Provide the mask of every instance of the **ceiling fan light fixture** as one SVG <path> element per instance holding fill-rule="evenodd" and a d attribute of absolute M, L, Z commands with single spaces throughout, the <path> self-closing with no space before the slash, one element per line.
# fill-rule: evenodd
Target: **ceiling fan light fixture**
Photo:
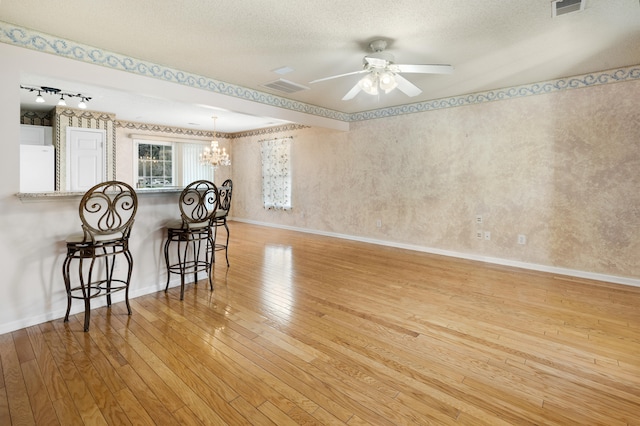
<path fill-rule="evenodd" d="M 376 73 L 369 73 L 358 82 L 358 84 L 363 91 L 368 94 L 373 95 L 378 95 L 378 77 Z"/>
<path fill-rule="evenodd" d="M 381 90 L 388 94 L 397 88 L 401 92 L 410 97 L 414 97 L 422 93 L 421 89 L 411 82 L 403 77 L 403 73 L 426 74 L 450 74 L 454 71 L 452 65 L 438 64 L 396 64 L 394 56 L 386 51 L 387 41 L 383 39 L 376 39 L 369 44 L 373 53 L 366 55 L 363 59 L 363 68 L 358 71 L 344 73 L 314 80 L 309 83 L 318 83 L 336 78 L 365 73 L 364 77 L 357 82 L 341 100 L 347 101 L 352 99 L 361 91 L 371 95 L 378 95 Z M 585 0 L 552 0 L 556 1 L 587 1 Z"/>
<path fill-rule="evenodd" d="M 395 74 L 389 71 L 383 71 L 379 76 L 379 85 L 381 89 L 388 93 L 395 89 L 398 85 L 397 80 L 396 82 Z"/>

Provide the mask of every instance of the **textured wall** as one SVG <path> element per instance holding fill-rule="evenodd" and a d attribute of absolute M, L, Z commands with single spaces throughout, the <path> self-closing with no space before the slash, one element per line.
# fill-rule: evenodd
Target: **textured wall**
<path fill-rule="evenodd" d="M 260 203 L 260 163 L 258 141 L 266 136 L 243 137 L 233 141 L 233 150 L 234 170 L 234 202 L 232 216 L 242 219 L 313 229 L 430 248 L 625 277 L 640 278 L 640 107 L 640 82 L 634 81 L 353 123 L 348 133 L 307 128 L 284 132 L 277 136 L 293 136 L 293 210 L 287 212 L 264 210 Z M 476 239 L 477 230 L 492 232 L 490 241 Z M 517 244 L 518 233 L 527 235 L 526 245 Z M 476 225 L 475 215 L 482 215 L 485 223 Z"/>

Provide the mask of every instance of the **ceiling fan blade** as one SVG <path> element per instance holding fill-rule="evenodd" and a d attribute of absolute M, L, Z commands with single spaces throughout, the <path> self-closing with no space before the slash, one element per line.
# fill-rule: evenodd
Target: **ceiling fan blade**
<path fill-rule="evenodd" d="M 360 71 L 351 72 L 332 76 L 314 80 L 308 83 L 311 84 L 337 78 L 366 72 L 369 70 L 358 70 Z"/>
<path fill-rule="evenodd" d="M 415 64 L 394 64 L 398 71 L 404 73 L 415 73 L 438 74 L 450 74 L 454 71 L 454 67 L 450 65 L 438 64 L 425 65 Z"/>
<path fill-rule="evenodd" d="M 344 101 L 349 100 L 355 97 L 361 90 L 360 86 L 357 82 L 356 85 L 341 99 Z"/>
<path fill-rule="evenodd" d="M 408 96 L 413 97 L 419 95 L 423 91 L 416 86 L 400 75 L 396 74 L 395 77 L 397 84 L 397 88 Z"/>

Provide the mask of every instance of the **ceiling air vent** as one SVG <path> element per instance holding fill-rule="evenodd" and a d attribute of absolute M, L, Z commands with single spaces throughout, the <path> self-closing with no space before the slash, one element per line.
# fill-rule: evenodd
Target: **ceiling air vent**
<path fill-rule="evenodd" d="M 553 0 L 552 3 L 552 16 L 555 17 L 567 14 L 584 10 L 585 6 L 586 0 Z"/>
<path fill-rule="evenodd" d="M 303 90 L 308 90 L 309 88 L 305 86 L 283 79 L 280 79 L 264 84 L 261 86 L 275 90 L 286 93 L 292 93 L 297 92 Z"/>

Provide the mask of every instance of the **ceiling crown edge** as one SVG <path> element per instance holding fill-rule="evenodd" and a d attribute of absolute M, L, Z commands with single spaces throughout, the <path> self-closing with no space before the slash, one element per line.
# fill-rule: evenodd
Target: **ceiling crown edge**
<path fill-rule="evenodd" d="M 461 95 L 386 108 L 354 113 L 350 114 L 350 121 L 360 121 L 436 110 L 484 103 L 552 93 L 562 91 L 609 84 L 636 80 L 640 80 L 640 64 L 626 67 L 568 77 L 516 86 Z"/>
<path fill-rule="evenodd" d="M 168 67 L 96 48 L 69 40 L 63 39 L 0 21 L 0 42 L 76 60 L 166 81 L 276 107 L 346 122 L 354 122 L 482 103 L 550 93 L 567 90 L 634 80 L 640 80 L 640 65 L 630 66 L 552 80 L 432 100 L 353 113 L 341 112 L 293 100 Z"/>
<path fill-rule="evenodd" d="M 175 69 L 161 65 L 97 48 L 66 39 L 56 37 L 5 22 L 0 20 L 0 42 L 41 52 L 52 54 L 70 59 L 162 80 L 250 101 L 326 118 L 342 121 L 349 121 L 349 114 L 301 102 L 217 80 L 204 76 Z"/>

